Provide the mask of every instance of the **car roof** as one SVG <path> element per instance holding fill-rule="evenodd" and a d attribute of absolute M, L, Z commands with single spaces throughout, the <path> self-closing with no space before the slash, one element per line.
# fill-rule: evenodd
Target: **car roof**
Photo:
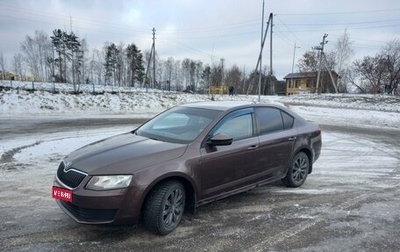
<path fill-rule="evenodd" d="M 303 118 L 296 113 L 281 105 L 269 103 L 260 103 L 253 101 L 233 100 L 229 100 L 231 101 L 218 101 L 196 102 L 189 103 L 183 104 L 178 106 L 182 107 L 199 108 L 214 110 L 223 111 L 225 111 L 232 110 L 236 108 L 257 107 L 272 107 L 277 108 L 284 111 L 292 116 L 301 120 L 303 120 Z"/>
<path fill-rule="evenodd" d="M 210 101 L 206 102 L 198 102 L 188 103 L 180 106 L 188 107 L 201 108 L 216 110 L 225 111 L 234 108 L 249 105 L 254 105 L 254 103 L 249 101 Z"/>

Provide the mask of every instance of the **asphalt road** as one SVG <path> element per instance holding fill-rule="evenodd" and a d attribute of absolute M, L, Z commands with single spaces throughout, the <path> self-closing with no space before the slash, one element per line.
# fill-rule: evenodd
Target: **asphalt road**
<path fill-rule="evenodd" d="M 2 160 L 0 168 L 0 251 L 400 251 L 400 131 L 383 129 L 362 129 L 354 127 L 346 127 L 322 125 L 324 139 L 322 156 L 315 164 L 314 171 L 301 188 L 293 189 L 284 187 L 281 183 L 265 186 L 200 207 L 195 215 L 186 214 L 177 230 L 166 236 L 157 236 L 147 231 L 141 224 L 135 229 L 128 227 L 91 226 L 76 224 L 59 209 L 50 195 L 54 173 L 39 168 L 41 160 L 27 164 L 17 162 L 11 158 Z M 143 119 L 136 121 L 132 119 L 83 119 L 81 120 L 18 120 L 0 124 L 0 140 L 20 139 L 29 134 L 42 134 L 73 131 L 83 127 L 87 130 L 124 124 L 140 123 Z M 47 162 L 58 162 L 59 156 Z"/>

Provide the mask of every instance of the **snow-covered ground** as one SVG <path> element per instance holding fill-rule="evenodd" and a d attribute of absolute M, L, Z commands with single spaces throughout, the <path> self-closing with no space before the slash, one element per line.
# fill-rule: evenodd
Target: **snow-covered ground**
<path fill-rule="evenodd" d="M 312 94 L 295 95 L 287 97 L 277 96 L 237 95 L 238 96 L 218 95 L 212 96 L 208 95 L 190 94 L 153 90 L 135 89 L 112 93 L 111 92 L 92 96 L 89 91 L 78 95 L 59 93 L 54 94 L 47 91 L 37 91 L 33 93 L 15 90 L 0 92 L 0 120 L 8 118 L 51 117 L 113 117 L 138 117 L 142 116 L 149 117 L 175 105 L 184 103 L 209 100 L 212 98 L 216 100 L 248 100 L 256 102 L 285 104 L 304 117 L 323 123 L 327 123 L 331 121 L 343 125 L 353 124 L 365 126 L 400 128 L 400 97 L 376 95 L 364 95 L 324 94 L 320 95 Z"/>
<path fill-rule="evenodd" d="M 179 104 L 191 102 L 217 100 L 247 100 L 255 102 L 280 104 L 288 107 L 305 118 L 316 121 L 321 124 L 366 127 L 381 127 L 400 129 L 400 97 L 375 95 L 313 94 L 294 95 L 289 97 L 275 96 L 241 95 L 234 96 L 222 95 L 203 95 L 140 89 L 128 89 L 120 89 L 115 92 L 105 92 L 104 94 L 92 95 L 89 91 L 76 95 L 60 92 L 54 94 L 48 91 L 42 90 L 31 92 L 16 89 L 0 92 L 0 121 L 13 118 L 26 119 L 35 118 L 58 119 L 62 118 L 115 117 L 150 117 L 171 107 Z M 101 133 L 95 131 L 75 133 L 71 137 L 65 132 L 63 136 L 57 135 L 35 135 L 18 139 L 9 140 L 0 142 L 0 157 L 6 152 L 19 147 L 31 145 L 35 147 L 40 144 L 40 148 L 34 148 L 36 152 L 48 153 L 46 146 L 53 149 L 60 148 L 60 146 L 69 146 L 61 152 L 68 152 L 81 145 L 98 139 L 99 136 L 103 137 L 117 133 L 115 127 L 113 131 L 101 130 Z M 20 151 L 16 157 L 24 159 L 23 155 L 24 151 Z M 121 133 L 130 129 L 126 127 L 121 127 Z M 47 84 L 47 90 L 51 90 L 51 84 Z M 40 153 L 30 153 L 30 157 Z M 64 85 L 63 91 L 68 90 Z M 53 140 L 58 144 L 52 144 Z"/>
<path fill-rule="evenodd" d="M 46 91 L 29 92 L 15 89 L 7 91 L 0 92 L 0 121 L 14 118 L 25 119 L 25 120 L 43 118 L 49 119 L 98 117 L 102 118 L 119 117 L 150 117 L 162 111 L 178 104 L 208 100 L 249 100 L 254 102 L 271 103 L 284 105 L 308 119 L 316 121 L 321 124 L 348 126 L 389 128 L 400 129 L 400 98 L 389 96 L 327 94 L 319 95 L 312 94 L 296 95 L 288 97 L 275 96 L 239 95 L 235 96 L 221 95 L 208 95 L 190 94 L 152 90 L 137 89 L 130 92 L 121 92 L 93 95 L 87 92 L 77 95 L 58 93 L 54 94 Z M 5 153 L 16 152 L 14 158 L 24 163 L 36 162 L 38 156 L 48 155 L 54 158 L 56 152 L 61 156 L 83 145 L 101 138 L 130 130 L 132 127 L 123 126 L 111 129 L 106 129 L 72 132 L 65 132 L 61 134 L 49 134 L 43 135 L 39 133 L 31 136 L 0 141 L 0 157 L 5 157 Z"/>
<path fill-rule="evenodd" d="M 256 216 L 258 222 L 271 217 L 269 211 L 276 204 L 282 204 L 285 208 L 278 217 L 281 221 L 299 218 L 301 223 L 289 229 L 287 238 L 302 232 L 308 227 L 313 227 L 327 223 L 328 228 L 345 240 L 343 247 L 351 246 L 374 236 L 375 229 L 380 231 L 384 245 L 389 240 L 397 245 L 396 233 L 391 232 L 399 227 L 395 221 L 390 225 L 385 224 L 388 219 L 398 220 L 398 209 L 392 200 L 400 181 L 398 140 L 400 136 L 400 100 L 396 97 L 365 95 L 315 95 L 306 94 L 287 97 L 271 96 L 260 96 L 260 102 L 282 104 L 308 119 L 314 120 L 325 126 L 341 126 L 342 131 L 328 130 L 323 132 L 323 147 L 320 159 L 315 163 L 313 172 L 301 188 L 293 189 L 275 186 L 256 189 L 253 193 L 268 193 L 269 197 L 286 197 L 286 200 L 267 201 L 266 206 L 246 205 L 241 209 L 234 209 L 243 217 L 248 211 L 252 219 Z M 26 247 L 33 246 L 37 243 L 48 244 L 47 237 L 41 237 L 40 230 L 53 230 L 59 226 L 69 242 L 76 233 L 76 226 L 65 221 L 67 217 L 63 215 L 50 196 L 51 186 L 58 166 L 62 158 L 70 152 L 84 145 L 106 137 L 129 131 L 138 125 L 121 125 L 109 127 L 81 127 L 75 130 L 45 133 L 39 129 L 31 134 L 13 134 L 9 137 L 0 136 L 0 214 L 4 232 L 0 232 L 0 243 L 10 240 L 9 246 L 17 247 L 21 239 L 28 239 Z M 86 93 L 75 95 L 39 91 L 32 93 L 14 90 L 0 92 L 0 133 L 2 128 L 2 122 L 26 122 L 30 120 L 57 120 L 69 118 L 127 118 L 149 117 L 175 105 L 183 103 L 210 100 L 212 96 L 206 95 L 188 94 L 137 89 L 130 92 L 121 92 L 93 95 Z M 204 223 L 222 222 L 224 218 L 219 218 L 215 211 L 213 214 L 204 214 L 182 225 L 185 235 L 177 231 L 169 237 L 180 238 L 173 240 L 184 243 L 196 236 L 191 233 L 202 232 Z M 247 100 L 257 102 L 259 96 L 239 96 L 215 95 L 214 100 Z M 355 228 L 360 235 L 355 238 L 342 230 L 339 224 L 344 220 L 343 226 Z M 140 234 L 135 234 L 126 241 L 135 240 L 128 246 L 141 246 L 135 239 L 148 240 Z M 248 251 L 256 251 L 257 246 L 277 241 L 276 236 L 283 237 L 279 234 L 260 244 L 256 244 Z M 324 246 L 330 247 L 337 243 L 337 239 L 332 241 L 324 235 Z M 288 207 L 296 207 L 296 215 L 285 216 Z M 101 236 L 90 245 L 106 246 Z M 361 219 L 358 223 L 346 222 L 348 216 Z M 232 209 L 221 207 L 221 214 L 230 215 Z M 292 194 L 301 195 L 302 200 L 289 200 Z M 13 238 L 7 230 L 11 230 L 20 236 Z M 311 235 L 309 239 L 320 240 L 320 235 Z M 242 231 L 252 235 L 254 227 Z M 316 245 L 311 251 L 325 251 Z M 378 134 L 386 130 L 384 137 L 368 133 Z M 318 200 L 313 207 L 309 205 L 314 199 Z M 217 232 L 224 232 L 217 224 Z M 376 201 L 381 198 L 390 203 Z M 208 239 L 216 234 L 212 230 Z M 27 233 L 34 233 L 34 235 L 23 235 Z M 224 237 L 231 237 L 228 232 Z M 92 231 L 85 228 L 83 232 Z M 368 232 L 370 227 L 374 232 Z M 345 131 L 352 128 L 352 132 Z"/>

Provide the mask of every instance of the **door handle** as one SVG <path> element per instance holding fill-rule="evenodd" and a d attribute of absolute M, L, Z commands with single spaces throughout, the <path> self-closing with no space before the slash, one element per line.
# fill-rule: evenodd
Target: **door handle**
<path fill-rule="evenodd" d="M 287 140 L 292 141 L 296 140 L 296 139 L 295 135 L 294 137 L 291 137 Z"/>
<path fill-rule="evenodd" d="M 258 145 L 253 145 L 249 147 L 248 146 L 248 150 L 254 150 L 258 148 L 260 146 Z"/>

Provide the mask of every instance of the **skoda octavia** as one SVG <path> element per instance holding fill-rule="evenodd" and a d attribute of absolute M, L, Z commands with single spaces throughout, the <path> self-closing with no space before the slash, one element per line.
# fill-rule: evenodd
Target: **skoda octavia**
<path fill-rule="evenodd" d="M 279 180 L 289 187 L 300 187 L 312 171 L 313 164 L 321 154 L 321 131 L 318 124 L 304 119 L 283 107 L 274 105 L 258 104 L 247 102 L 203 102 L 176 106 L 160 114 L 131 132 L 109 138 L 90 144 L 75 151 L 65 157 L 59 166 L 52 190 L 52 195 L 62 210 L 78 223 L 93 224 L 123 224 L 136 225 L 141 218 L 148 229 L 156 233 L 164 235 L 174 230 L 178 225 L 185 211 L 193 212 L 196 207 L 252 188 Z"/>

